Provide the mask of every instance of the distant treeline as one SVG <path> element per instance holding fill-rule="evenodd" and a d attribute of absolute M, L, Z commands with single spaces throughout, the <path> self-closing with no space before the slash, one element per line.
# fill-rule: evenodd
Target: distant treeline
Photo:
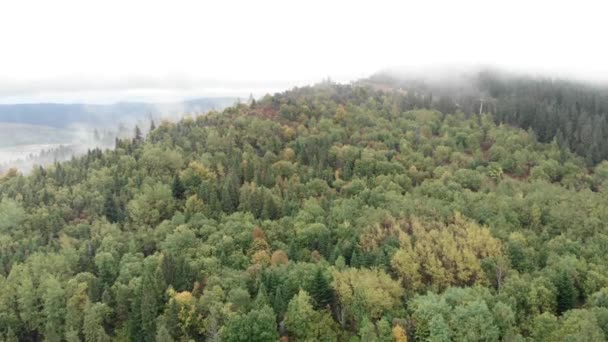
<path fill-rule="evenodd" d="M 446 79 L 439 81 L 428 81 L 412 78 L 402 74 L 397 76 L 389 73 L 377 74 L 370 79 L 372 83 L 394 85 L 409 95 L 403 97 L 402 109 L 426 108 L 430 106 L 444 113 L 452 113 L 460 111 L 468 115 L 477 114 L 481 111 L 492 114 L 496 122 L 510 124 L 527 130 L 531 128 L 541 142 L 551 142 L 554 138 L 562 148 L 566 148 L 584 157 L 589 164 L 595 164 L 608 158 L 608 87 L 564 80 L 513 75 L 492 71 L 482 71 L 472 75 L 460 77 L 456 80 Z"/>
<path fill-rule="evenodd" d="M 84 104 L 80 103 L 74 104 L 44 103 L 22 104 L 0 105 L 0 122 L 48 126 L 58 128 L 66 128 L 76 124 L 82 125 L 115 126 L 116 122 L 123 122 L 164 118 L 168 117 L 177 118 L 189 114 L 200 114 L 212 110 L 220 110 L 235 103 L 237 99 L 228 97 L 220 98 L 202 98 L 180 102 L 168 103 L 123 102 L 112 104 Z"/>

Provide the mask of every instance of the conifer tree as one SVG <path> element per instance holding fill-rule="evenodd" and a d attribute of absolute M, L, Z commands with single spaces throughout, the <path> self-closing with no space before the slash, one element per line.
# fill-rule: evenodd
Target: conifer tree
<path fill-rule="evenodd" d="M 333 290 L 331 286 L 330 281 L 325 277 L 321 268 L 318 268 L 311 283 L 309 291 L 313 299 L 314 305 L 316 309 L 324 309 L 328 307 L 332 303 L 333 299 Z"/>
<path fill-rule="evenodd" d="M 142 336 L 145 341 L 152 341 L 156 335 L 156 320 L 158 309 L 158 291 L 155 276 L 149 265 L 144 272 L 142 279 L 140 298 L 141 298 L 141 318 Z"/>
<path fill-rule="evenodd" d="M 173 179 L 172 188 L 172 193 L 174 198 L 179 199 L 184 199 L 185 189 L 185 187 L 182 182 L 179 176 L 180 175 L 175 175 Z"/>
<path fill-rule="evenodd" d="M 555 284 L 557 292 L 557 310 L 558 314 L 561 314 L 568 310 L 572 309 L 574 307 L 576 298 L 576 291 L 571 276 L 565 271 L 561 271 L 558 275 Z"/>

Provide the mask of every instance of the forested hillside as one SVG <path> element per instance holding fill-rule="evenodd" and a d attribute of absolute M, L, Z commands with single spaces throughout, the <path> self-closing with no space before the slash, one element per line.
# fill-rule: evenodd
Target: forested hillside
<path fill-rule="evenodd" d="M 491 114 L 455 113 L 462 104 L 400 91 L 381 92 L 368 87 L 323 84 L 282 93 L 192 119 L 158 124 L 148 136 L 118 141 L 114 150 L 95 150 L 71 161 L 33 170 L 27 177 L 9 171 L 0 182 L 0 333 L 5 341 L 346 341 L 604 341 L 608 334 L 608 163 L 592 157 L 595 167 L 557 142 L 545 143 L 553 131 L 523 130 L 495 122 L 521 123 L 523 115 L 508 119 L 500 108 Z M 571 145 L 576 139 L 573 131 L 561 131 Z M 496 106 L 504 109 L 499 95 Z"/>
<path fill-rule="evenodd" d="M 478 114 L 480 109 L 492 113 L 496 123 L 507 123 L 524 129 L 533 128 L 541 142 L 551 142 L 555 139 L 560 145 L 584 157 L 588 164 L 592 165 L 608 158 L 608 86 L 539 76 L 534 77 L 490 70 L 483 70 L 474 72 L 453 72 L 449 77 L 426 80 L 422 77 L 415 77 L 405 74 L 387 72 L 378 74 L 371 78 L 371 82 L 402 88 L 421 105 L 431 106 L 445 112 L 461 111 L 467 115 Z"/>

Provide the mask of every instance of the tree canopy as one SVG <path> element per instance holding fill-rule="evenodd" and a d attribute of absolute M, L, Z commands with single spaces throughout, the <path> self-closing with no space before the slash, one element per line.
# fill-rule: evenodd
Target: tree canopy
<path fill-rule="evenodd" d="M 157 122 L 149 135 L 117 141 L 114 149 L 89 151 L 86 155 L 46 167 L 36 167 L 26 176 L 13 171 L 0 178 L 0 339 L 10 341 L 183 341 L 194 340 L 227 341 L 445 341 L 604 340 L 608 335 L 608 232 L 608 165 L 593 147 L 591 157 L 571 147 L 594 133 L 576 135 L 579 125 L 561 133 L 571 138 L 567 144 L 551 138 L 561 124 L 545 132 L 536 131 L 545 118 L 520 129 L 506 124 L 528 119 L 521 115 L 507 119 L 508 93 L 524 91 L 491 85 L 498 102 L 482 113 L 463 111 L 464 102 L 403 91 L 381 91 L 365 85 L 323 84 L 300 88 L 177 122 Z M 566 104 L 581 94 L 558 86 Z M 582 101 L 580 111 L 590 111 Z"/>

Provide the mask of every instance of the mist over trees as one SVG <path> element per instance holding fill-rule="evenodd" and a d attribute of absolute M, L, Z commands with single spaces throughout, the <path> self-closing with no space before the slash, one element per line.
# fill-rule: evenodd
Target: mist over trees
<path fill-rule="evenodd" d="M 194 118 L 158 123 L 148 135 L 138 134 L 116 141 L 114 150 L 95 149 L 69 161 L 36 168 L 26 177 L 13 170 L 0 177 L 0 339 L 11 341 L 287 341 L 570 341 L 604 341 L 608 335 L 608 235 L 605 224 L 608 220 L 608 161 L 590 167 L 587 155 L 580 156 L 545 134 L 504 124 L 498 119 L 511 87 L 487 94 L 481 114 L 478 94 L 441 93 L 395 87 L 380 90 L 377 82 L 370 85 L 340 85 L 327 82 L 278 94 Z M 513 116 L 516 121 L 531 114 Z"/>
<path fill-rule="evenodd" d="M 453 71 L 446 74 L 412 75 L 402 72 L 384 72 L 370 78 L 371 83 L 390 85 L 410 94 L 410 100 L 403 103 L 404 108 L 434 108 L 444 113 L 453 113 L 460 111 L 469 116 L 483 112 L 492 113 L 495 123 L 504 123 L 527 129 L 531 128 L 537 135 L 538 141 L 550 143 L 555 139 L 560 146 L 568 149 L 584 157 L 587 162 L 592 165 L 608 158 L 608 86 L 557 79 L 541 76 L 535 77 L 491 70 L 473 71 L 469 70 L 461 72 Z"/>

